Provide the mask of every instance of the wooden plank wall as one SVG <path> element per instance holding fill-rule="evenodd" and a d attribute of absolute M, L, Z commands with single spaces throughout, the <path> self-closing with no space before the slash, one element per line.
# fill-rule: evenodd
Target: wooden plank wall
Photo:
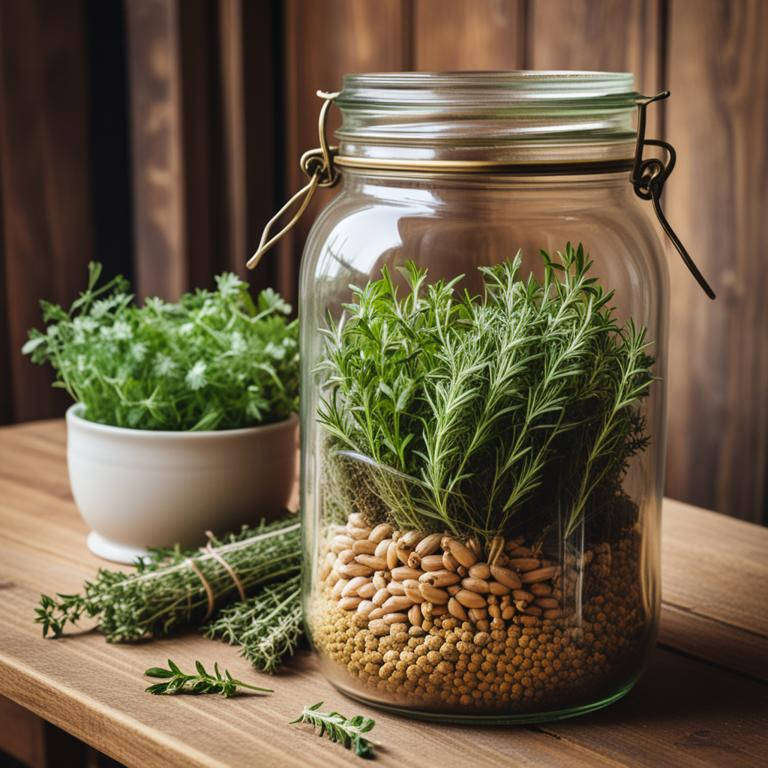
<path fill-rule="evenodd" d="M 23 360 L 20 351 L 30 327 L 40 324 L 39 298 L 69 302 L 81 284 L 91 252 L 92 225 L 89 186 L 89 149 L 87 141 L 87 104 L 84 0 L 66 0 L 52 5 L 40 0 L 0 3 L 0 211 L 2 216 L 0 260 L 0 420 L 18 421 L 55 415 L 66 401 L 62 394 L 51 389 L 49 372 Z"/>
<path fill-rule="evenodd" d="M 210 283 L 212 274 L 226 268 L 240 270 L 271 212 L 303 182 L 297 161 L 304 150 L 316 146 L 317 89 L 336 90 L 345 72 L 364 70 L 550 68 L 630 69 L 644 92 L 672 89 L 672 101 L 652 111 L 651 130 L 676 145 L 680 158 L 664 197 L 669 216 L 720 296 L 714 304 L 705 299 L 670 249 L 672 300 L 669 385 L 668 494 L 753 521 L 766 520 L 768 453 L 768 286 L 762 269 L 764 256 L 768 107 L 768 4 L 763 0 L 280 0 L 132 0 L 123 4 L 127 29 L 135 254 L 131 268 L 141 295 L 156 292 L 171 298 L 189 287 Z M 2 257 L 0 279 L 0 422 L 49 415 L 59 407 L 47 388 L 48 373 L 28 366 L 16 352 L 26 328 L 37 320 L 36 299 L 41 296 L 63 300 L 79 286 L 91 240 L 86 164 L 88 91 L 82 77 L 82 1 L 0 3 L 0 192 Z M 250 279 L 275 286 L 294 302 L 300 252 L 312 217 L 333 192 L 323 192 L 295 231 Z M 52 152 L 51 124 L 59 126 L 55 138 L 67 151 Z M 68 32 L 49 36 L 56 23 Z"/>

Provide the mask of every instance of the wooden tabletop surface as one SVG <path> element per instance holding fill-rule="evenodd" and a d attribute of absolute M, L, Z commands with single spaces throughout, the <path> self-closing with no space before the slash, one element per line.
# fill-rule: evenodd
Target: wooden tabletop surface
<path fill-rule="evenodd" d="M 86 528 L 71 500 L 66 473 L 64 425 L 59 421 L 0 428 L 0 693 L 128 766 L 361 766 L 360 758 L 312 734 L 307 726 L 288 725 L 304 705 L 318 702 L 349 715 L 360 712 L 377 718 L 373 738 L 381 744 L 377 760 L 381 766 L 460 768 L 502 766 L 766 766 L 768 754 L 768 530 L 673 501 L 665 501 L 663 520 L 663 606 L 659 647 L 644 677 L 626 698 L 611 708 L 585 717 L 533 727 L 487 728 L 427 725 L 379 713 L 342 697 L 320 675 L 311 654 L 302 651 L 276 678 L 253 672 L 235 648 L 193 635 L 132 646 L 109 645 L 96 632 L 44 640 L 32 617 L 40 592 L 74 591 L 104 563 L 90 554 L 85 545 Z M 207 664 L 217 659 L 238 678 L 275 688 L 269 697 L 154 697 L 145 693 L 144 669 L 170 658 L 187 667 L 197 658 Z"/>

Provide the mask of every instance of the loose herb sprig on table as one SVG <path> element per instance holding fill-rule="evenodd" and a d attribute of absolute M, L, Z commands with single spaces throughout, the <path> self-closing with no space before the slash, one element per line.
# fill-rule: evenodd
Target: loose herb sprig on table
<path fill-rule="evenodd" d="M 228 670 L 220 671 L 217 663 L 214 664 L 214 674 L 209 673 L 200 661 L 195 661 L 196 674 L 188 674 L 183 672 L 172 660 L 168 658 L 168 669 L 153 667 L 146 670 L 144 674 L 149 677 L 166 679 L 166 682 L 154 684 L 146 688 L 146 692 L 156 695 L 163 695 L 190 694 L 195 695 L 217 693 L 226 698 L 230 698 L 238 692 L 238 688 L 243 688 L 261 693 L 273 693 L 272 689 L 254 686 L 233 678 Z"/>
<path fill-rule="evenodd" d="M 293 654 L 303 634 L 301 598 L 301 578 L 299 574 L 265 588 L 251 599 L 235 603 L 221 611 L 215 620 L 208 624 L 204 629 L 207 637 L 214 639 L 223 639 L 231 644 L 240 646 L 242 655 L 256 668 L 269 673 L 276 673 L 285 658 Z"/>
<path fill-rule="evenodd" d="M 307 723 L 317 729 L 319 737 L 326 733 L 331 741 L 342 744 L 346 748 L 355 752 L 359 757 L 370 758 L 374 756 L 373 745 L 363 734 L 367 733 L 375 726 L 375 721 L 371 718 L 360 715 L 348 718 L 337 712 L 327 713 L 320 711 L 323 701 L 311 706 L 305 706 L 301 715 L 290 724 Z"/>
<path fill-rule="evenodd" d="M 240 594 L 232 576 L 216 557 L 205 551 L 188 552 L 177 548 L 154 551 L 149 561 L 140 561 L 134 573 L 100 569 L 94 582 L 85 582 L 83 594 L 47 596 L 42 594 L 36 621 L 42 624 L 43 634 L 61 635 L 67 625 L 76 623 L 83 617 L 98 617 L 98 628 L 109 642 L 128 642 L 166 635 L 202 624 L 208 612 L 209 598 L 203 579 L 211 589 L 216 610 L 231 602 Z M 228 564 L 248 595 L 278 579 L 288 579 L 300 572 L 300 525 L 293 516 L 278 521 L 244 529 L 238 534 L 212 541 L 216 554 Z"/>
<path fill-rule="evenodd" d="M 292 309 L 271 289 L 264 290 L 253 300 L 246 284 L 231 272 L 216 277 L 216 290 L 184 294 L 177 304 L 150 297 L 141 308 L 134 305 L 127 281 L 119 277 L 99 285 L 101 264 L 90 263 L 87 288 L 68 310 L 48 302 L 41 302 L 46 329 L 31 331 L 23 350 L 36 363 L 50 362 L 57 374 L 55 386 L 66 389 L 74 400 L 85 405 L 84 418 L 113 426 L 152 430 L 213 430 L 252 426 L 286 419 L 296 409 L 298 398 L 298 325 L 285 319 Z"/>
<path fill-rule="evenodd" d="M 631 457 L 646 446 L 645 422 L 638 405 L 649 389 L 653 360 L 647 353 L 646 331 L 630 322 L 622 327 L 614 317 L 613 292 L 606 292 L 590 274 L 592 263 L 582 248 L 569 245 L 554 258 L 542 251 L 543 279 L 520 276 L 522 258 L 483 269 L 484 293 L 479 298 L 456 292 L 460 278 L 427 284 L 426 271 L 409 264 L 401 271 L 408 288 L 401 297 L 391 274 L 384 268 L 381 278 L 354 290 L 354 302 L 345 305 L 343 318 L 327 327 L 325 353 L 317 371 L 326 379 L 318 416 L 328 435 L 329 462 L 337 477 L 347 475 L 349 503 L 364 512 L 389 516 L 400 529 L 447 530 L 459 536 L 477 535 L 486 540 L 533 517 L 538 531 L 559 526 L 567 537 L 584 521 L 624 506 L 621 482 Z M 372 495 L 382 502 L 363 507 L 361 500 Z"/>

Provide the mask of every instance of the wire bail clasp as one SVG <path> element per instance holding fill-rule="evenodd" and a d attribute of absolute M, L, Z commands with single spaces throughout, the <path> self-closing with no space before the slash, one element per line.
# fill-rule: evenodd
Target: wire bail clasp
<path fill-rule="evenodd" d="M 631 179 L 635 192 L 640 198 L 652 201 L 655 213 L 663 229 L 681 256 L 683 261 L 710 300 L 715 298 L 715 293 L 701 273 L 669 223 L 662 209 L 660 199 L 664 184 L 675 167 L 676 153 L 672 145 L 665 141 L 645 138 L 646 120 L 646 110 L 648 105 L 654 102 L 664 100 L 670 96 L 670 91 L 664 91 L 652 97 L 643 97 L 637 100 L 638 118 L 636 151 Z M 643 159 L 643 150 L 646 145 L 659 147 L 667 153 L 667 161 L 656 158 Z"/>
<path fill-rule="evenodd" d="M 245 265 L 250 269 L 255 268 L 265 253 L 293 228 L 307 208 L 318 187 L 333 187 L 337 182 L 339 177 L 333 161 L 338 148 L 327 143 L 326 131 L 327 113 L 334 100 L 339 96 L 339 92 L 329 93 L 317 90 L 317 97 L 324 99 L 318 118 L 319 147 L 304 152 L 300 160 L 300 167 L 309 178 L 308 183 L 295 193 L 268 222 L 264 228 L 258 248 Z M 281 217 L 298 203 L 298 208 L 285 226 L 270 238 L 271 229 Z"/>

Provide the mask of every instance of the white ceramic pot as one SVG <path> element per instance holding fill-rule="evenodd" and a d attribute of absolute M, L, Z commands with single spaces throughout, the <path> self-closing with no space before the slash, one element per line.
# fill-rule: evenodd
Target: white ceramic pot
<path fill-rule="evenodd" d="M 241 524 L 278 516 L 289 500 L 295 478 L 297 442 L 297 416 L 266 426 L 232 430 L 193 432 L 137 430 L 97 424 L 80 417 L 84 407 L 78 403 L 67 410 L 67 458 L 72 493 L 81 514 L 92 529 L 87 545 L 96 555 L 118 562 L 131 562 L 152 546 L 169 546 L 177 542 L 190 547 L 204 542 L 206 529 L 218 532 L 238 529 Z"/>

